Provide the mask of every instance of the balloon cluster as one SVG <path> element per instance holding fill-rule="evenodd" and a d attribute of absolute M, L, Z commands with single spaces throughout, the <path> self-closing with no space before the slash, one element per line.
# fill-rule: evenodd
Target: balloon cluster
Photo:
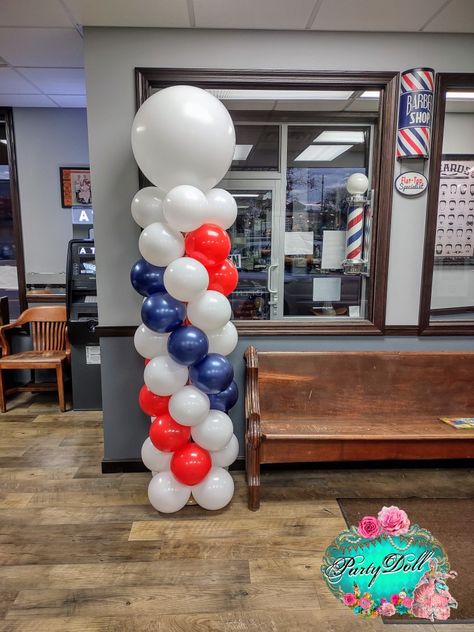
<path fill-rule="evenodd" d="M 229 257 L 231 242 L 226 231 L 236 220 L 237 208 L 234 198 L 225 190 L 214 188 L 230 167 L 235 147 L 235 133 L 230 115 L 220 101 L 203 90 L 188 86 L 176 86 L 164 89 L 147 99 L 136 114 L 132 129 L 132 146 L 135 158 L 144 175 L 155 185 L 141 189 L 134 197 L 131 208 L 133 219 L 143 228 L 139 240 L 140 258 L 131 269 L 131 282 L 135 290 L 144 297 L 141 310 L 142 323 L 136 330 L 134 341 L 137 352 L 145 358 L 144 382 L 139 395 L 140 408 L 151 417 L 150 432 L 142 447 L 142 462 L 154 473 L 147 492 L 150 502 L 158 511 L 169 513 L 181 509 L 192 496 L 204 509 L 217 510 L 228 504 L 233 496 L 234 482 L 226 468 L 236 459 L 239 447 L 228 412 L 239 398 L 233 368 L 226 356 L 234 350 L 238 337 L 231 319 L 231 306 L 227 297 L 237 286 L 238 272 Z"/>

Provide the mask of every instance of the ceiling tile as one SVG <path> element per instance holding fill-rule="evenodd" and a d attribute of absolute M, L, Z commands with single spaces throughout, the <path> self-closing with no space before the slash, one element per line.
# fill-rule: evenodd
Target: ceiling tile
<path fill-rule="evenodd" d="M 43 92 L 48 94 L 71 95 L 84 95 L 86 91 L 85 84 L 84 69 L 48 68 L 23 68 L 19 67 L 18 70 L 21 74 L 31 81 Z"/>
<path fill-rule="evenodd" d="M 0 14 L 0 26 L 13 26 L 58 27 L 71 27 L 72 23 L 61 3 L 57 0 L 11 0 L 2 2 Z"/>
<path fill-rule="evenodd" d="M 357 31 L 418 31 L 437 10 L 443 5 L 446 0 L 324 0 L 312 26 L 312 30 Z"/>
<path fill-rule="evenodd" d="M 194 9 L 196 20 L 196 26 L 200 28 L 237 28 L 260 29 L 304 29 L 315 4 L 315 0 L 194 0 Z"/>
<path fill-rule="evenodd" d="M 57 103 L 60 107 L 71 108 L 86 108 L 87 104 L 85 95 L 49 95 L 52 100 Z"/>
<path fill-rule="evenodd" d="M 186 0 L 159 1 L 155 0 L 105 0 L 65 0 L 67 5 L 77 22 L 85 26 L 114 26 L 137 27 L 189 27 L 190 23 Z"/>
<path fill-rule="evenodd" d="M 13 69 L 6 67 L 0 67 L 0 94 L 38 94 L 41 92 L 23 78 Z"/>
<path fill-rule="evenodd" d="M 379 110 L 379 100 L 377 99 L 357 98 L 345 108 L 345 111 L 376 112 Z"/>
<path fill-rule="evenodd" d="M 76 29 L 52 28 L 3 28 L 0 33 L 0 56 L 13 66 L 52 67 L 83 67 L 83 41 Z"/>
<path fill-rule="evenodd" d="M 278 101 L 275 110 L 292 111 L 305 111 L 309 112 L 316 111 L 326 111 L 330 112 L 335 111 L 342 111 L 348 102 L 344 100 L 332 100 L 326 99 L 320 100 L 316 100 L 302 101 Z"/>
<path fill-rule="evenodd" d="M 0 95 L 0 106 L 21 107 L 57 107 L 47 96 L 41 95 Z"/>
<path fill-rule="evenodd" d="M 452 0 L 452 2 L 443 9 L 427 26 L 423 31 L 430 32 L 447 32 L 470 33 L 474 33 L 474 4 L 473 0 Z"/>

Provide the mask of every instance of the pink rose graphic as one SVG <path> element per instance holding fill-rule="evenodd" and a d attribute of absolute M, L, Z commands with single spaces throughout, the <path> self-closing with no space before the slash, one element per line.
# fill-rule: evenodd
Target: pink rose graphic
<path fill-rule="evenodd" d="M 354 594 L 352 593 L 347 593 L 343 595 L 343 603 L 348 606 L 353 606 L 356 602 L 356 598 Z"/>
<path fill-rule="evenodd" d="M 372 602 L 368 599 L 364 597 L 363 597 L 359 599 L 359 603 L 358 605 L 364 610 L 366 610 L 370 608 L 372 604 Z"/>
<path fill-rule="evenodd" d="M 405 511 L 402 510 L 395 506 L 387 507 L 384 506 L 378 514 L 378 519 L 383 530 L 385 532 L 390 535 L 399 535 L 407 533 L 410 525 L 410 521 Z"/>
<path fill-rule="evenodd" d="M 393 616 L 396 612 L 395 606 L 390 602 L 386 602 L 382 604 L 377 608 L 377 612 L 382 616 Z"/>
<path fill-rule="evenodd" d="M 362 537 L 372 539 L 376 537 L 380 534 L 382 530 L 381 526 L 379 522 L 376 517 L 370 516 L 364 516 L 360 521 L 358 527 L 358 532 Z"/>
<path fill-rule="evenodd" d="M 411 608 L 411 607 L 413 603 L 413 598 L 407 597 L 406 597 L 402 599 L 402 604 L 404 607 Z"/>
<path fill-rule="evenodd" d="M 398 594 L 393 594 L 390 599 L 391 603 L 395 605 L 397 605 L 399 601 L 399 597 Z"/>

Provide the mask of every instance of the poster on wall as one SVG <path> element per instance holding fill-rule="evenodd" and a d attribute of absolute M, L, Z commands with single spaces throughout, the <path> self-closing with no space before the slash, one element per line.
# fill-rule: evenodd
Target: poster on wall
<path fill-rule="evenodd" d="M 442 155 L 438 201 L 438 207 L 435 248 L 435 263 L 452 264 L 474 264 L 474 240 L 473 236 L 474 226 L 474 155 Z"/>
<path fill-rule="evenodd" d="M 80 206 L 84 206 L 88 207 L 92 205 L 90 171 L 90 167 L 60 167 L 61 204 L 63 208 L 70 208 Z"/>

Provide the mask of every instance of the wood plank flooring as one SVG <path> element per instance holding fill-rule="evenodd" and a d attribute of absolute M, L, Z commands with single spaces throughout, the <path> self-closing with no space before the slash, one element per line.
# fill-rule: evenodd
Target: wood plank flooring
<path fill-rule="evenodd" d="M 147 502 L 148 474 L 100 474 L 102 451 L 101 413 L 72 412 L 59 414 L 52 395 L 21 395 L 0 418 L 0 632 L 316 632 L 384 631 L 389 632 L 474 632 L 474 625 L 410 624 L 384 626 L 381 621 L 361 621 L 333 598 L 318 571 L 325 548 L 345 524 L 336 501 L 337 496 L 384 497 L 428 496 L 473 496 L 474 476 L 470 469 L 346 470 L 311 468 L 265 472 L 263 479 L 263 502 L 259 513 L 248 512 L 243 473 L 234 473 L 237 494 L 229 507 L 213 514 L 191 505 L 174 516 L 161 516 Z"/>

